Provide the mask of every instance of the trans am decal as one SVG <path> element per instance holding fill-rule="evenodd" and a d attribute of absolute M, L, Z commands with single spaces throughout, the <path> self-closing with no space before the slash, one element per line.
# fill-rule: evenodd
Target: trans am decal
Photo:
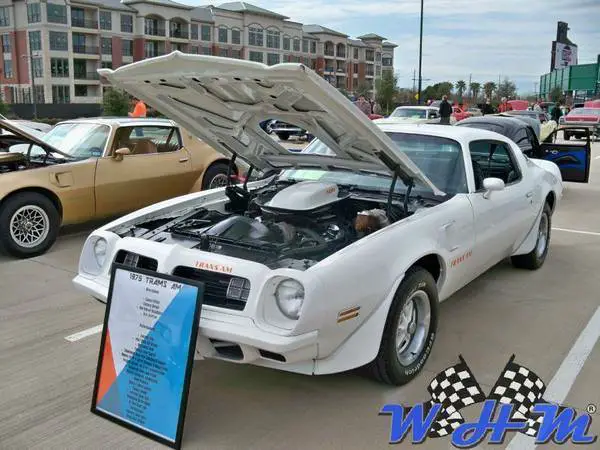
<path fill-rule="evenodd" d="M 456 258 L 455 258 L 450 261 L 450 267 L 455 267 L 460 264 L 461 264 L 472 256 L 472 251 L 470 251 Z"/>

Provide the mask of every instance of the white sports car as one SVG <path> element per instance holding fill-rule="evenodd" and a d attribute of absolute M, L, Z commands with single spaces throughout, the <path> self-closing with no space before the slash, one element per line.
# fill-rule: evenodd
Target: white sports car
<path fill-rule="evenodd" d="M 394 123 L 403 124 L 423 124 L 427 123 L 432 124 L 439 124 L 440 122 L 439 108 L 426 106 L 400 106 L 395 109 L 389 117 L 382 119 L 376 119 L 376 122 L 381 124 L 386 123 L 390 124 Z M 452 115 L 450 118 L 450 125 L 456 124 L 456 120 Z"/>
<path fill-rule="evenodd" d="M 213 146 L 236 155 L 269 176 L 261 180 L 187 195 L 144 208 L 97 229 L 89 236 L 82 251 L 75 286 L 101 300 L 107 299 L 111 264 L 116 262 L 206 283 L 195 355 L 313 375 L 335 373 L 367 365 L 380 381 L 398 385 L 412 380 L 425 364 L 434 343 L 438 321 L 438 303 L 508 256 L 518 268 L 536 269 L 543 265 L 548 251 L 552 215 L 562 195 L 562 180 L 556 164 L 526 158 L 514 142 L 499 134 L 485 130 L 434 125 L 374 124 L 330 84 L 301 64 L 265 65 L 251 61 L 175 53 L 100 72 L 113 84 L 156 108 Z M 290 153 L 258 126 L 265 116 L 300 125 L 317 137 L 303 153 Z"/>

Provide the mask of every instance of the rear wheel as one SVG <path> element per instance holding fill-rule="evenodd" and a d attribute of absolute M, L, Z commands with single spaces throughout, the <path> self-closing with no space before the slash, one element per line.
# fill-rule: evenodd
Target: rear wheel
<path fill-rule="evenodd" d="M 428 358 L 435 340 L 438 318 L 438 295 L 435 281 L 429 272 L 417 266 L 409 270 L 399 288 L 392 303 L 385 326 L 378 354 L 374 360 L 367 366 L 372 377 L 387 384 L 398 385 L 406 384 L 419 374 Z"/>
<path fill-rule="evenodd" d="M 518 268 L 533 270 L 537 270 L 544 264 L 549 248 L 551 229 L 551 216 L 552 212 L 548 203 L 545 203 L 538 229 L 538 235 L 535 247 L 529 254 L 513 256 L 511 260 L 514 266 Z"/>
<path fill-rule="evenodd" d="M 226 186 L 228 182 L 228 174 L 229 168 L 227 164 L 220 162 L 218 162 L 211 165 L 206 171 L 203 178 L 202 186 L 202 190 L 212 189 Z"/>
<path fill-rule="evenodd" d="M 3 247 L 10 255 L 20 258 L 29 258 L 45 253 L 56 240 L 60 226 L 60 215 L 52 201 L 47 197 L 36 192 L 22 192 L 8 198 L 0 210 L 0 229 L 5 230 L 0 235 L 0 241 Z"/>

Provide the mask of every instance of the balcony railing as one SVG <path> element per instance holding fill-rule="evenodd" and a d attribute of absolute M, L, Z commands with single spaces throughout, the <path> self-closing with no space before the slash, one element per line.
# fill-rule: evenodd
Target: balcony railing
<path fill-rule="evenodd" d="M 325 48 L 324 52 L 325 56 L 329 56 L 333 57 L 334 55 L 334 49 Z"/>
<path fill-rule="evenodd" d="M 145 52 L 145 58 L 151 58 L 164 55 L 166 54 L 166 51 L 162 50 L 161 51 L 153 52 Z"/>
<path fill-rule="evenodd" d="M 162 37 L 166 36 L 166 29 L 163 27 L 147 27 L 146 25 L 145 29 L 145 33 L 146 35 L 157 36 L 162 36 Z"/>
<path fill-rule="evenodd" d="M 89 19 L 83 19 L 75 17 L 71 17 L 71 26 L 80 28 L 97 29 L 98 27 L 98 21 Z"/>
<path fill-rule="evenodd" d="M 170 37 L 175 38 L 183 39 L 187 39 L 189 38 L 189 34 L 187 30 L 171 30 L 170 35 Z"/>
<path fill-rule="evenodd" d="M 74 75 L 74 79 L 79 80 L 99 80 L 99 74 L 96 72 L 75 72 Z"/>
<path fill-rule="evenodd" d="M 89 46 L 85 45 L 73 44 L 73 51 L 74 53 L 83 54 L 92 54 L 96 55 L 99 54 L 99 47 L 97 46 Z"/>

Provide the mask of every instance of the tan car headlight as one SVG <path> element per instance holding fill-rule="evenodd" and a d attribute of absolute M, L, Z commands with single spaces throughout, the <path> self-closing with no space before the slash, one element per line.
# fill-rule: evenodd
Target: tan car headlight
<path fill-rule="evenodd" d="M 300 282 L 292 279 L 283 279 L 277 286 L 275 290 L 275 298 L 279 309 L 285 316 L 293 320 L 298 320 L 304 300 L 304 288 Z"/>

